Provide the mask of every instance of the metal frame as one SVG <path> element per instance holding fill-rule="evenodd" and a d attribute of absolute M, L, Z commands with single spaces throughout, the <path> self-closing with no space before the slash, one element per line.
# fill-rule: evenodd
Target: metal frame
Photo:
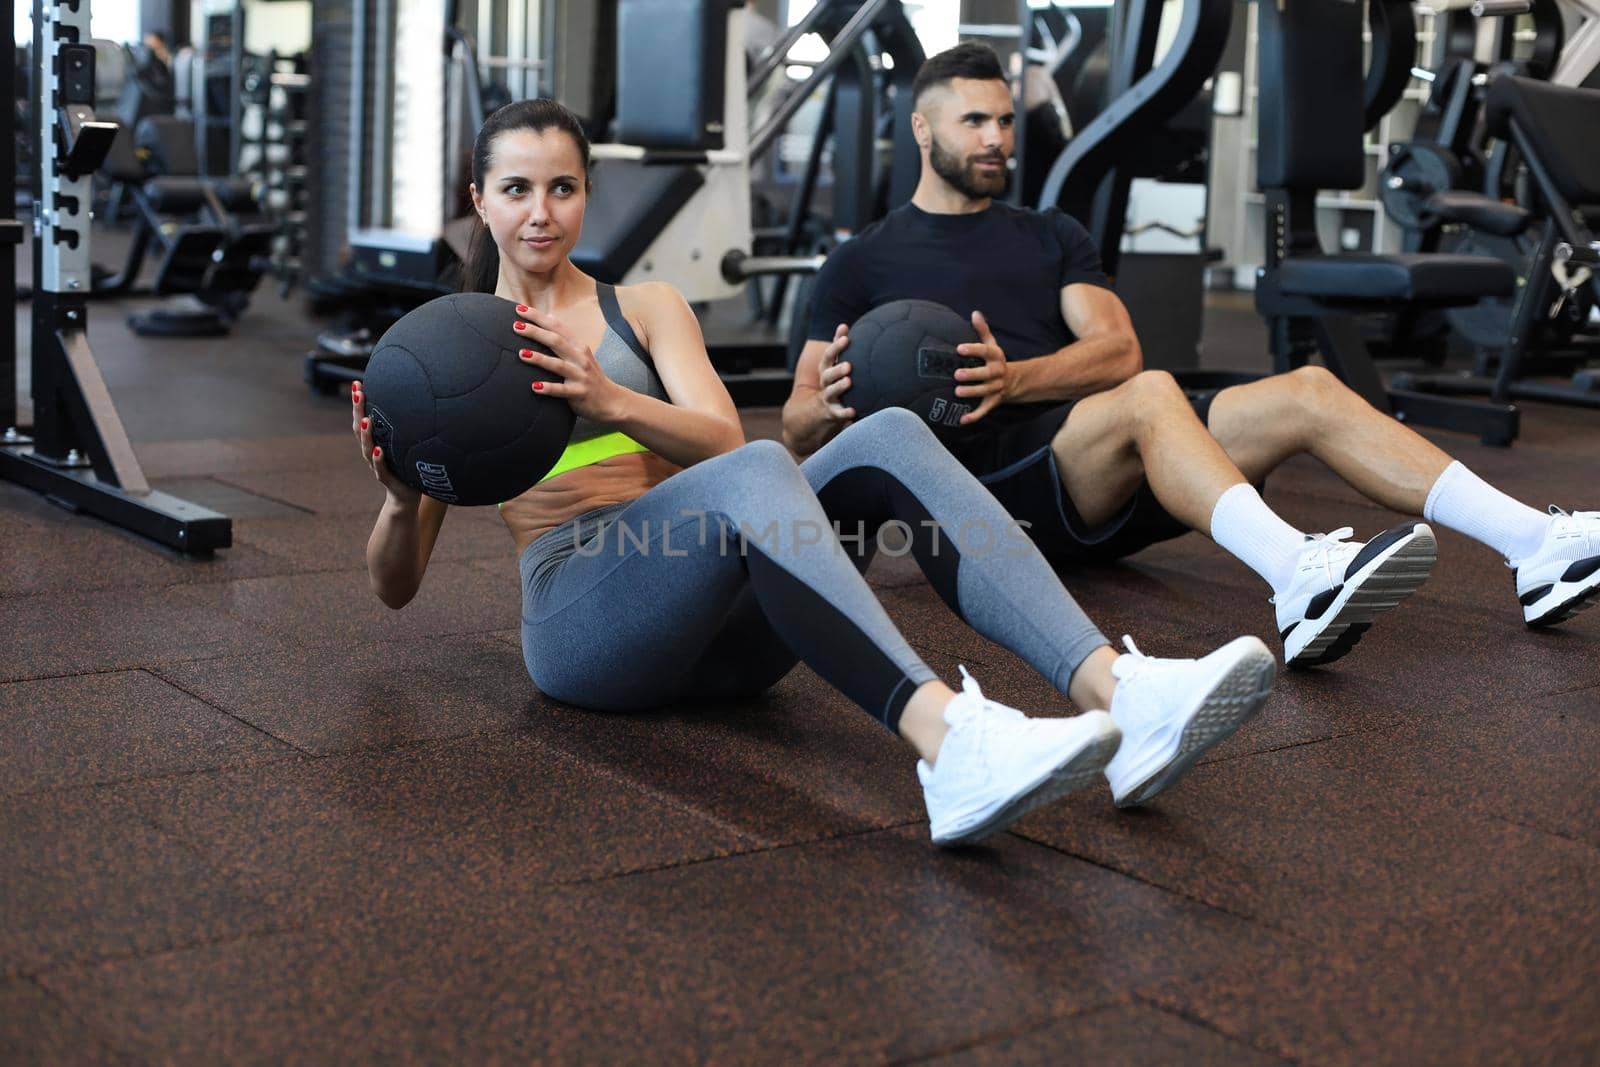
<path fill-rule="evenodd" d="M 1595 247 L 1596 235 L 1577 221 L 1580 217 L 1559 190 L 1548 166 L 1514 116 L 1509 122 L 1511 138 L 1537 186 L 1548 222 L 1529 261 L 1526 284 L 1516 296 L 1509 342 L 1500 355 L 1496 376 L 1401 375 L 1395 382 L 1408 388 L 1446 396 L 1486 396 L 1500 403 L 1516 399 L 1537 400 L 1600 409 L 1600 375 L 1592 369 L 1579 371 L 1566 383 L 1523 379 L 1526 357 L 1557 288 L 1551 271 L 1563 248 L 1570 257 L 1574 248 L 1585 250 Z M 1588 284 L 1596 300 L 1600 302 L 1600 275 L 1591 274 Z"/>
<path fill-rule="evenodd" d="M 1137 156 L 1153 132 L 1188 106 L 1212 75 L 1226 47 L 1232 16 L 1233 0 L 1186 0 L 1176 35 L 1160 64 L 1152 66 L 1163 5 L 1159 0 L 1133 0 L 1126 8 L 1119 6 L 1112 39 L 1112 59 L 1107 90 L 1110 105 L 1075 135 L 1051 166 L 1040 197 L 1039 208 L 1057 207 L 1083 221 L 1095 240 L 1106 274 L 1116 276 L 1131 182 L 1138 173 Z"/>
<path fill-rule="evenodd" d="M 87 340 L 87 299 L 90 289 L 90 229 L 93 171 L 100 160 L 68 162 L 78 149 L 70 137 L 108 147 L 116 125 L 93 119 L 92 52 L 89 57 L 88 101 L 81 100 L 60 75 L 64 51 L 89 42 L 90 0 L 33 0 L 33 112 L 38 139 L 34 216 L 32 331 L 32 385 L 34 416 L 31 437 L 13 428 L 0 446 L 0 475 L 76 510 L 92 514 L 187 553 L 203 555 L 231 544 L 231 520 L 208 509 L 151 489 L 137 460 Z"/>
<path fill-rule="evenodd" d="M 1278 270 L 1286 259 L 1323 255 L 1315 221 L 1317 189 L 1305 187 L 1263 189 L 1268 216 L 1264 265 L 1258 272 L 1254 304 L 1268 326 L 1275 371 L 1282 372 L 1305 365 L 1319 351 L 1331 371 L 1376 408 L 1402 421 L 1478 434 L 1485 444 L 1504 446 L 1513 442 L 1520 428 L 1520 411 L 1510 404 L 1438 395 L 1384 384 L 1363 337 L 1357 316 L 1364 312 L 1385 309 L 1386 302 L 1360 299 L 1317 298 L 1283 293 L 1278 285 Z M 1280 33 L 1275 9 L 1264 7 L 1258 48 L 1264 53 L 1271 34 Z M 1281 72 L 1263 70 L 1262 92 L 1281 91 Z M 1410 62 L 1407 48 L 1393 48 L 1389 62 Z M 1367 78 L 1367 92 L 1386 80 Z"/>

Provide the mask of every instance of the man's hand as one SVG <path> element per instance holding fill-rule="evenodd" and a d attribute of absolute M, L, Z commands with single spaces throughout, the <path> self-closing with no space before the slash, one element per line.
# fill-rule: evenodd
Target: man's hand
<path fill-rule="evenodd" d="M 833 339 L 823 351 L 819 368 L 820 389 L 817 395 L 825 413 L 827 422 L 839 424 L 829 428 L 828 434 L 830 438 L 855 417 L 855 408 L 843 405 L 839 400 L 852 384 L 850 377 L 851 366 L 850 362 L 841 362 L 840 358 L 849 341 L 847 324 L 840 324 L 837 328 Z"/>
<path fill-rule="evenodd" d="M 1014 378 L 1005 354 L 996 341 L 982 313 L 975 310 L 970 318 L 979 335 L 980 341 L 958 345 L 957 352 L 962 356 L 983 358 L 984 366 L 957 369 L 953 374 L 959 384 L 955 391 L 956 397 L 967 398 L 974 397 L 981 398 L 977 408 L 960 419 L 960 425 L 969 425 L 982 419 L 997 406 L 1010 398 Z"/>
<path fill-rule="evenodd" d="M 840 359 L 849 342 L 848 326 L 841 324 L 836 329 L 832 340 L 811 339 L 807 341 L 796 365 L 791 393 L 783 408 L 782 418 L 784 443 L 792 451 L 802 457 L 812 454 L 848 426 L 856 416 L 855 408 L 843 404 L 842 398 L 852 385 L 852 364 Z"/>

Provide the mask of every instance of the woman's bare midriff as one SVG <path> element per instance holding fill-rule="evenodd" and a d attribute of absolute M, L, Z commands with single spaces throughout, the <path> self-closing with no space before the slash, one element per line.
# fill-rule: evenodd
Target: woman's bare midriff
<path fill-rule="evenodd" d="M 571 471 L 539 484 L 503 506 L 500 513 L 512 535 L 519 555 L 534 540 L 578 515 L 611 504 L 630 502 L 683 469 L 651 452 L 621 455 Z"/>

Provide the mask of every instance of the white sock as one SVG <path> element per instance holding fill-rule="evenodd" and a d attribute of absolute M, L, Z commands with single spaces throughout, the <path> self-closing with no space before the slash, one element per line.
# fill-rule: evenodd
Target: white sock
<path fill-rule="evenodd" d="M 1286 587 L 1291 580 L 1305 535 L 1285 522 L 1269 508 L 1254 487 L 1247 483 L 1240 483 L 1229 488 L 1219 497 L 1210 520 L 1210 533 L 1213 540 L 1256 572 L 1277 592 Z"/>
<path fill-rule="evenodd" d="M 1522 559 L 1534 552 L 1542 542 L 1550 517 L 1490 486 L 1458 461 L 1450 464 L 1431 488 L 1424 507 L 1424 517 L 1475 539 L 1493 548 L 1508 560 Z"/>

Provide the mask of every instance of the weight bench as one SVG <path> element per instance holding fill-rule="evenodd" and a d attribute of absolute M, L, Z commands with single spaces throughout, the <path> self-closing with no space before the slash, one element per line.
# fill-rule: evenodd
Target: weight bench
<path fill-rule="evenodd" d="M 1489 134 L 1515 146 L 1534 183 L 1545 222 L 1528 262 L 1526 281 L 1515 301 L 1510 332 L 1494 378 L 1411 376 L 1403 380 L 1408 387 L 1447 395 L 1468 394 L 1486 395 L 1496 400 L 1533 399 L 1600 408 L 1600 371 L 1579 369 L 1568 383 L 1530 380 L 1524 377 L 1542 323 L 1571 308 L 1579 318 L 1576 329 L 1586 329 L 1589 308 L 1600 301 L 1600 279 L 1591 267 L 1584 276 L 1597 244 L 1594 218 L 1600 214 L 1600 159 L 1594 148 L 1600 141 L 1600 91 L 1567 87 L 1505 74 L 1492 83 L 1484 111 Z M 1564 285 L 1557 280 L 1558 271 L 1568 279 Z"/>
<path fill-rule="evenodd" d="M 1512 268 L 1494 257 L 1440 254 L 1326 254 L 1316 230 L 1316 196 L 1323 189 L 1358 189 L 1367 181 L 1363 134 L 1369 120 L 1363 109 L 1362 10 L 1344 0 L 1298 0 L 1281 11 L 1276 4 L 1260 4 L 1258 184 L 1266 199 L 1266 255 L 1256 283 L 1255 305 L 1268 324 L 1275 368 L 1280 373 L 1303 365 L 1318 351 L 1330 369 L 1376 408 L 1407 422 L 1477 433 L 1486 444 L 1508 445 L 1518 433 L 1519 413 L 1512 405 L 1385 386 L 1363 337 L 1359 317 L 1367 314 L 1465 306 L 1485 297 L 1508 297 L 1516 290 Z"/>

